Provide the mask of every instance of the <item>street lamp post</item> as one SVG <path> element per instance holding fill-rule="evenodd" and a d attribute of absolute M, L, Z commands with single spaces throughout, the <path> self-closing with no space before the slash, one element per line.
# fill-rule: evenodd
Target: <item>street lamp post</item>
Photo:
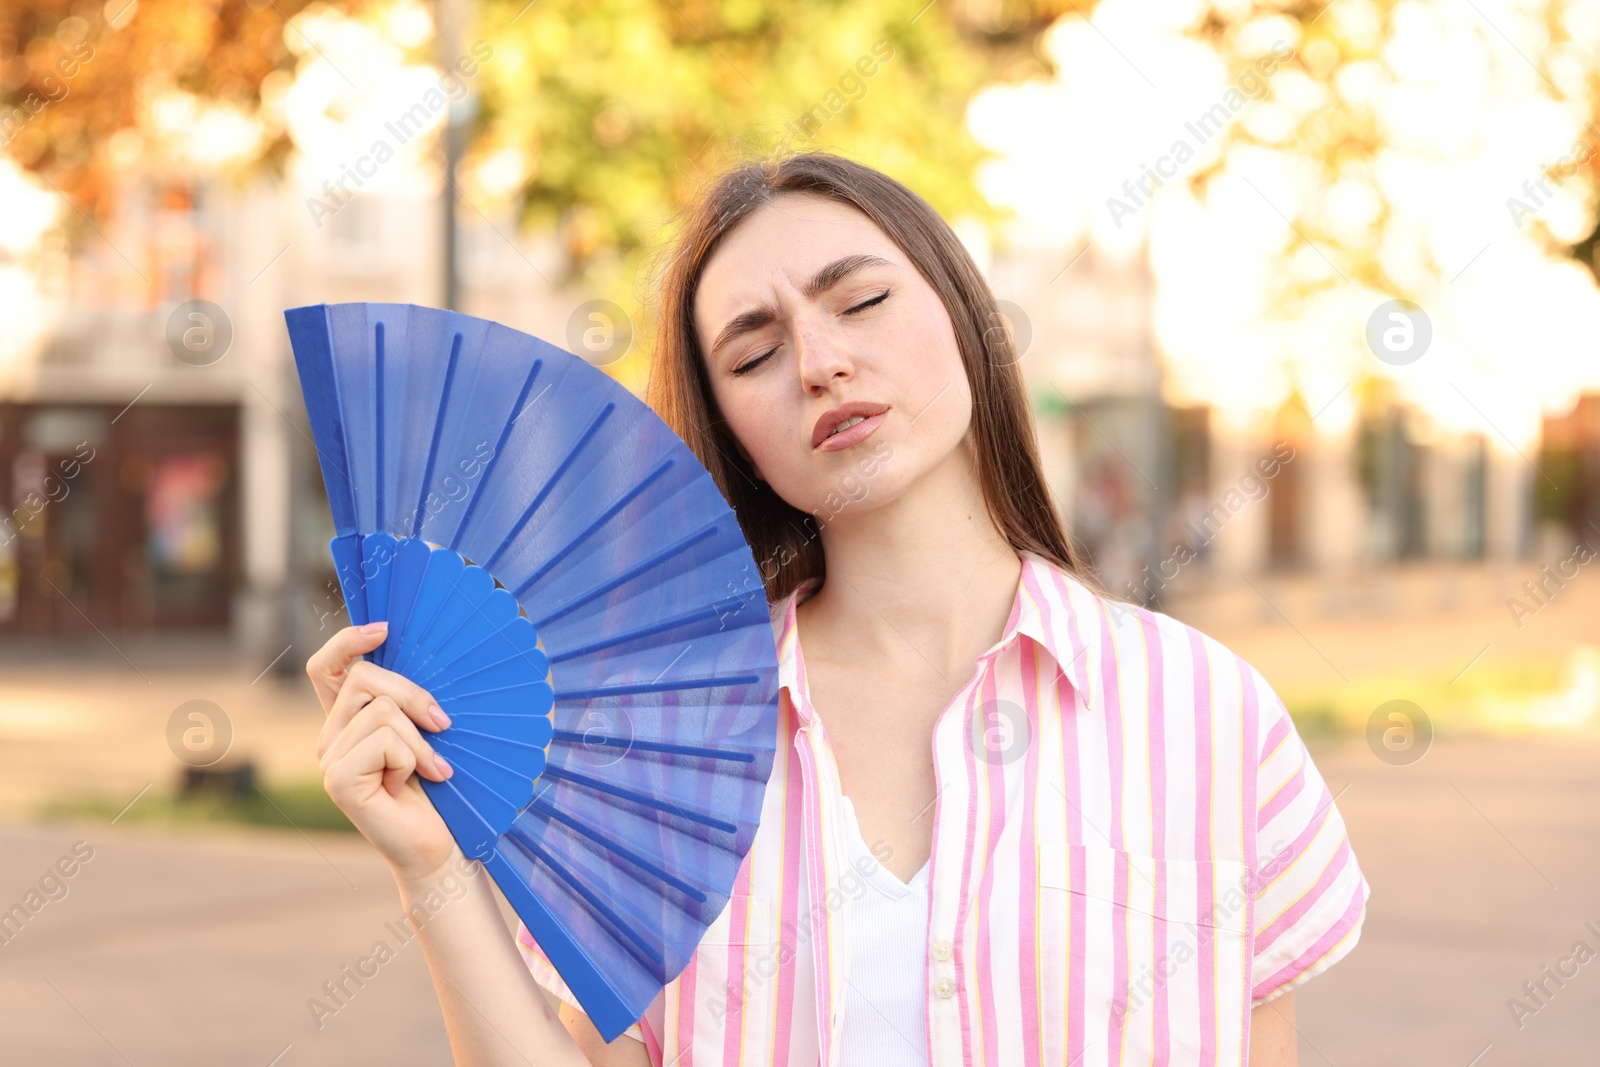
<path fill-rule="evenodd" d="M 443 216 L 442 267 L 443 285 L 442 306 L 452 310 L 460 310 L 459 236 L 456 217 L 458 194 L 455 177 L 464 142 L 466 125 L 477 97 L 470 90 L 461 101 L 453 101 L 447 106 L 443 139 L 443 180 L 441 184 L 441 203 Z M 438 0 L 437 11 L 439 62 L 442 69 L 451 71 L 459 55 L 466 0 Z"/>

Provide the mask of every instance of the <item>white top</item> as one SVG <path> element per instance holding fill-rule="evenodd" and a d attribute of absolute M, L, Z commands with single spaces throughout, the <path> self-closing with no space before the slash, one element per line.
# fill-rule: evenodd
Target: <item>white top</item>
<path fill-rule="evenodd" d="M 880 863 L 863 838 L 851 799 L 844 797 L 845 832 L 851 863 L 867 884 L 850 902 L 851 949 L 843 1014 L 840 1063 L 880 1067 L 927 1067 L 926 977 L 928 918 L 928 863 L 924 864 L 907 885 Z"/>

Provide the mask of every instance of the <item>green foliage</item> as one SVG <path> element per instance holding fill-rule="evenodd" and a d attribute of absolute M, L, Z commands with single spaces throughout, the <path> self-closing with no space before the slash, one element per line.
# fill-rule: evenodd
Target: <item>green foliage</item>
<path fill-rule="evenodd" d="M 732 162 L 765 157 L 775 151 L 833 150 L 883 170 L 915 189 L 945 216 L 995 217 L 975 186 L 980 150 L 964 130 L 965 103 L 986 77 L 985 63 L 935 9 L 918 16 L 926 0 L 767 6 L 746 0 L 537 0 L 485 0 L 476 34 L 493 44 L 496 60 L 486 68 L 478 133 L 481 152 L 519 146 L 531 165 L 519 197 L 522 223 L 560 231 L 576 273 L 626 303 L 620 284 L 635 277 L 645 251 L 669 239 L 680 212 L 712 176 Z M 821 121 L 801 127 L 808 112 Z"/>
<path fill-rule="evenodd" d="M 186 798 L 175 792 L 153 792 L 145 794 L 117 817 L 128 800 L 90 796 L 64 797 L 46 806 L 40 814 L 45 818 L 85 819 L 108 822 L 116 817 L 118 824 L 173 825 L 251 825 L 303 830 L 355 831 L 350 822 L 327 795 L 319 778 L 259 788 L 242 797 L 204 796 Z"/>
<path fill-rule="evenodd" d="M 1570 666 L 1553 657 L 1497 662 L 1493 657 L 1475 665 L 1459 681 L 1422 671 L 1400 670 L 1361 675 L 1338 687 L 1303 684 L 1279 688 L 1280 696 L 1302 736 L 1319 738 L 1362 735 L 1375 708 L 1394 698 L 1411 699 L 1429 715 L 1436 730 L 1442 733 L 1511 732 L 1534 727 L 1535 721 L 1519 721 L 1515 708 L 1557 696 L 1572 683 Z"/>

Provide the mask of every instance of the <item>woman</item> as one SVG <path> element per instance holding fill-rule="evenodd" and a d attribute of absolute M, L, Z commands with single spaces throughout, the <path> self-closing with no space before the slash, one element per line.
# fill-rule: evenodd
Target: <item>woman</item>
<path fill-rule="evenodd" d="M 736 1064 L 1294 1064 L 1293 990 L 1355 946 L 1369 893 L 1335 805 L 1277 696 L 1250 665 L 1177 620 L 1105 597 L 1081 571 L 1044 482 L 1017 359 L 987 286 L 950 228 L 916 195 L 879 171 L 816 152 L 736 169 L 720 177 L 692 215 L 666 276 L 649 400 L 714 474 L 763 567 L 780 655 L 780 741 L 757 835 L 725 909 L 686 968 L 627 1033 L 604 1045 L 524 927 L 512 944 L 484 878 L 420 932 L 459 1063 Z M 448 775 L 424 737 L 444 723 L 419 687 L 357 658 L 382 640 L 382 630 L 340 632 L 307 665 L 329 717 L 319 745 L 327 791 L 390 861 L 407 908 L 459 872 L 473 873 L 411 775 Z"/>

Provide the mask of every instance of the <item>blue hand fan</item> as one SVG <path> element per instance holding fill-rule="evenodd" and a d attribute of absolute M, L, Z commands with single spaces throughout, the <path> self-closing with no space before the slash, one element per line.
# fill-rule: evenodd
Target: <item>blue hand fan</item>
<path fill-rule="evenodd" d="M 607 1042 L 623 1032 L 682 970 L 728 897 L 755 832 L 777 740 L 777 662 L 763 582 L 738 522 L 705 467 L 655 413 L 602 371 L 542 340 L 483 319 L 413 304 L 348 303 L 294 308 L 285 313 L 336 530 L 330 548 L 352 623 L 388 619 L 387 639 L 368 658 L 425 686 L 453 721 L 429 739 L 456 771 L 447 782 L 421 784 L 466 855 L 480 860 Z"/>

